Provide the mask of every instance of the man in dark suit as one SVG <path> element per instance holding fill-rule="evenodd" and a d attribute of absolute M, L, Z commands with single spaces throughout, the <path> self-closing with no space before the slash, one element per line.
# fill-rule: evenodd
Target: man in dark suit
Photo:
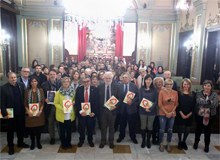
<path fill-rule="evenodd" d="M 47 91 L 58 91 L 61 86 L 61 82 L 57 80 L 56 79 L 57 75 L 56 70 L 52 69 L 49 72 L 49 80 L 45 82 L 43 82 L 42 87 L 44 94 L 46 98 L 45 97 L 44 109 L 48 124 L 48 129 L 50 136 L 50 143 L 51 145 L 55 144 L 55 121 L 56 123 L 55 116 L 55 106 L 52 104 L 47 104 L 50 102 L 49 99 L 50 97 L 47 97 Z M 52 98 L 53 100 L 54 96 L 50 98 Z"/>
<path fill-rule="evenodd" d="M 15 73 L 13 72 L 9 72 L 8 75 L 8 83 L 7 83 L 1 87 L 1 111 L 2 115 L 6 120 L 7 118 L 7 138 L 8 148 L 9 146 L 8 154 L 10 155 L 14 154 L 14 142 L 13 144 L 14 136 L 14 132 L 18 133 L 17 134 L 18 141 L 17 142 L 17 146 L 21 148 L 28 148 L 29 146 L 23 142 L 25 125 L 25 117 L 24 98 L 24 85 L 21 83 L 17 82 L 17 77 Z M 13 108 L 14 116 L 13 118 L 10 118 L 6 109 L 8 108 Z"/>
<path fill-rule="evenodd" d="M 119 110 L 119 108 L 115 106 L 110 110 L 106 107 L 104 105 L 106 101 L 108 101 L 111 96 L 115 96 L 118 100 L 118 86 L 117 84 L 112 82 L 113 76 L 112 72 L 105 72 L 104 77 L 104 83 L 103 83 L 98 87 L 99 91 L 99 103 L 100 111 L 101 129 L 101 142 L 99 148 L 103 148 L 105 145 L 106 144 L 107 128 L 109 128 L 109 146 L 111 149 L 114 148 L 114 142 L 113 144 L 114 138 L 114 127 L 116 116 Z"/>
<path fill-rule="evenodd" d="M 125 135 L 125 131 L 128 121 L 129 129 L 129 134 L 132 141 L 136 144 L 138 143 L 136 139 L 135 128 L 136 123 L 137 121 L 138 103 L 138 89 L 135 84 L 131 83 L 130 80 L 130 74 L 127 72 L 126 72 L 122 74 L 122 82 L 119 87 L 119 99 L 120 105 L 119 103 L 120 113 L 120 130 L 119 137 L 117 140 L 118 144 L 119 143 L 124 139 Z M 127 103 L 124 103 L 123 101 L 128 91 L 135 93 L 135 95 L 133 99 L 128 98 Z"/>
<path fill-rule="evenodd" d="M 76 112 L 78 116 L 78 128 L 80 136 L 79 139 L 78 147 L 80 147 L 83 145 L 85 138 L 85 128 L 87 128 L 87 139 L 90 147 L 94 147 L 93 138 L 93 133 L 95 126 L 95 122 L 97 114 L 98 116 L 99 102 L 98 89 L 95 87 L 91 86 L 91 77 L 88 75 L 86 75 L 84 79 L 81 81 L 83 81 L 83 85 L 77 88 L 75 98 L 75 102 Z M 86 113 L 82 110 L 81 103 L 86 103 L 84 102 L 88 102 L 90 103 L 91 111 L 90 115 L 86 115 Z"/>

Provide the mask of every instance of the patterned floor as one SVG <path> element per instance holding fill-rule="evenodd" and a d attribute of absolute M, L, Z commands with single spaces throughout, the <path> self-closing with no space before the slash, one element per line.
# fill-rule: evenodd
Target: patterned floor
<path fill-rule="evenodd" d="M 213 134 L 211 137 L 210 153 L 204 153 L 203 149 L 204 147 L 203 141 L 199 142 L 199 147 L 196 151 L 192 147 L 194 140 L 194 134 L 190 134 L 187 140 L 188 148 L 190 148 L 186 151 L 180 150 L 177 149 L 177 135 L 175 134 L 173 135 L 172 144 L 171 148 L 173 148 L 169 154 L 166 150 L 164 152 L 160 152 L 157 145 L 152 145 L 151 149 L 143 148 L 140 147 L 141 137 L 138 133 L 137 137 L 139 144 L 133 144 L 128 136 L 120 143 L 115 143 L 115 148 L 111 150 L 107 144 L 103 149 L 99 148 L 100 137 L 100 133 L 98 130 L 94 138 L 95 147 L 93 148 L 89 147 L 88 143 L 86 141 L 81 148 L 77 148 L 78 139 L 79 137 L 78 133 L 72 133 L 72 141 L 73 147 L 70 149 L 66 150 L 60 149 L 60 144 L 58 138 L 55 145 L 49 145 L 49 134 L 42 134 L 42 141 L 43 149 L 39 150 L 39 149 L 32 150 L 28 149 L 16 149 L 16 153 L 10 157 L 7 153 L 6 140 L 6 133 L 2 132 L 0 138 L 0 145 L 1 149 L 0 158 L 2 160 L 69 160 L 67 159 L 76 160 L 99 160 L 97 159 L 106 160 L 161 160 L 159 159 L 168 160 L 193 160 L 191 159 L 200 160 L 220 160 L 220 134 Z M 26 137 L 25 142 L 30 145 L 30 139 Z M 118 136 L 118 132 L 114 134 L 117 139 Z M 203 136 L 200 138 L 203 139 Z"/>

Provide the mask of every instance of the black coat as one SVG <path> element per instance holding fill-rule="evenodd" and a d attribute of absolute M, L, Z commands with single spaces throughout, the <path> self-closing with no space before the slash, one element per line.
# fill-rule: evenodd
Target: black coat
<path fill-rule="evenodd" d="M 1 87 L 1 110 L 3 117 L 7 116 L 7 114 L 6 109 L 9 108 L 15 108 L 14 97 L 13 92 L 11 86 L 11 84 L 9 83 L 7 83 Z M 23 83 L 21 83 L 17 82 L 16 85 L 18 85 L 20 93 L 21 96 L 19 97 L 21 101 L 22 105 L 22 106 L 21 110 L 23 115 L 25 114 L 24 99 L 24 89 L 25 87 Z M 14 114 L 16 114 L 15 112 Z"/>

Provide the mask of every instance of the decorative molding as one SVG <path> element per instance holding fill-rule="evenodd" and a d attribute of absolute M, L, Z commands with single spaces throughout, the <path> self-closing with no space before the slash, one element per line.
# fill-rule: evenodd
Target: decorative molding
<path fill-rule="evenodd" d="M 159 30 L 160 32 L 164 32 L 166 30 L 170 30 L 170 24 L 152 24 L 152 30 L 154 31 Z"/>
<path fill-rule="evenodd" d="M 215 16 L 214 14 L 214 18 L 211 14 L 210 12 L 209 14 L 209 18 L 207 22 L 207 26 L 212 26 L 220 24 L 220 0 L 218 0 L 217 4 L 218 10 L 218 12 L 217 12 Z"/>
<path fill-rule="evenodd" d="M 47 21 L 44 21 L 40 20 L 42 21 L 34 20 L 28 20 L 28 27 L 41 28 L 45 28 L 47 25 Z"/>

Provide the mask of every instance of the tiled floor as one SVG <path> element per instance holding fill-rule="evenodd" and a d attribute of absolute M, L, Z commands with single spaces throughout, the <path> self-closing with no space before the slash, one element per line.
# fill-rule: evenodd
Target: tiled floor
<path fill-rule="evenodd" d="M 204 153 L 203 148 L 205 147 L 202 140 L 199 144 L 199 149 L 195 151 L 192 147 L 194 140 L 194 134 L 190 134 L 187 140 L 187 142 L 189 149 L 185 153 L 179 154 L 168 153 L 166 150 L 162 153 L 158 150 L 158 146 L 152 145 L 151 149 L 143 148 L 140 147 L 141 137 L 138 133 L 137 137 L 139 144 L 133 144 L 128 136 L 119 144 L 115 143 L 115 145 L 126 145 L 130 147 L 131 153 L 113 153 L 113 149 L 112 151 L 107 144 L 103 149 L 98 148 L 100 140 L 100 131 L 97 131 L 96 135 L 94 135 L 94 139 L 95 147 L 93 148 L 89 147 L 87 142 L 84 143 L 83 147 L 77 148 L 76 153 L 58 153 L 59 147 L 59 140 L 56 140 L 56 145 L 49 145 L 49 134 L 42 134 L 42 141 L 43 149 L 40 150 L 36 149 L 32 151 L 29 149 L 22 149 L 20 152 L 10 156 L 6 153 L 0 153 L 0 159 L 3 160 L 69 160 L 67 159 L 74 160 L 112 160 L 110 159 L 119 160 L 161 160 L 159 159 L 166 160 L 193 160 L 191 159 L 200 160 L 220 160 L 220 151 L 213 146 L 220 146 L 220 134 L 213 134 L 211 137 L 210 153 Z M 0 139 L 0 143 L 1 151 L 6 145 L 6 133 L 1 133 Z M 74 132 L 72 135 L 72 144 L 76 145 L 78 142 L 79 134 Z M 177 134 L 173 134 L 172 145 L 177 145 Z M 29 138 L 25 139 L 26 144 L 30 144 L 30 139 Z M 118 132 L 115 133 L 115 138 L 119 137 L 118 136 Z M 203 141 L 203 136 L 201 138 Z"/>

